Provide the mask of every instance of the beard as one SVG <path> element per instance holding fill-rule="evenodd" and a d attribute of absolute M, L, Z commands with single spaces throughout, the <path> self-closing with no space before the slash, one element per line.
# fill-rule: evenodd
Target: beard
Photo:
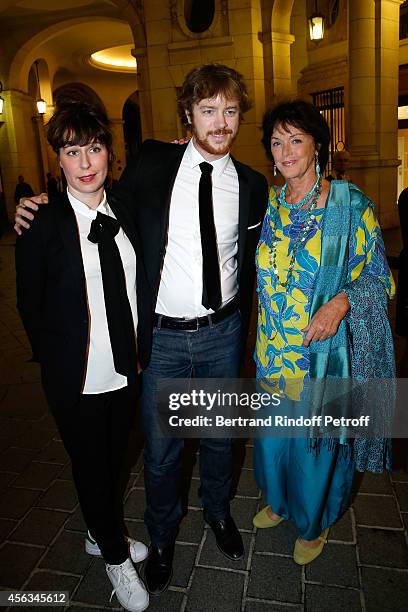
<path fill-rule="evenodd" d="M 223 129 L 215 130 L 207 132 L 204 138 L 199 135 L 196 130 L 194 124 L 192 124 L 192 134 L 194 138 L 195 143 L 208 153 L 214 155 L 218 155 L 222 156 L 228 154 L 231 147 L 237 136 L 237 133 L 233 134 L 232 130 L 227 128 Z M 228 136 L 225 142 L 218 144 L 213 145 L 209 142 L 209 136 L 224 135 Z"/>

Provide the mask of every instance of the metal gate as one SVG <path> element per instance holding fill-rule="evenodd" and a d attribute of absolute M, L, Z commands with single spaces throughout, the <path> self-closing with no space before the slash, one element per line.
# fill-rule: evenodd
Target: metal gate
<path fill-rule="evenodd" d="M 345 148 L 345 127 L 344 104 L 344 87 L 339 87 L 333 89 L 312 93 L 313 103 L 319 110 L 326 120 L 330 129 L 331 137 L 328 166 L 325 172 L 326 175 L 331 172 L 334 152 Z"/>

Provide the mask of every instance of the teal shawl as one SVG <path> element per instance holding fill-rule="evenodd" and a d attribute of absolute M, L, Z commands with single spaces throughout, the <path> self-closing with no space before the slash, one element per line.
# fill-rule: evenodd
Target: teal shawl
<path fill-rule="evenodd" d="M 395 366 L 392 337 L 387 314 L 387 300 L 385 287 L 367 266 L 356 280 L 348 283 L 348 257 L 350 240 L 354 239 L 362 215 L 368 206 L 373 207 L 372 202 L 353 184 L 343 181 L 332 181 L 326 207 L 322 230 L 321 261 L 312 300 L 310 318 L 314 315 L 320 307 L 343 290 L 347 294 L 351 307 L 349 313 L 341 322 L 336 335 L 324 341 L 310 343 L 310 379 L 345 378 L 355 378 L 361 382 L 375 378 L 395 378 Z M 347 445 L 349 449 L 353 448 L 356 470 L 378 472 L 391 468 L 389 439 L 378 438 L 355 438 L 353 442 L 341 439 L 340 442 Z M 381 264 L 384 270 L 388 267 L 383 248 L 380 248 L 384 260 Z"/>

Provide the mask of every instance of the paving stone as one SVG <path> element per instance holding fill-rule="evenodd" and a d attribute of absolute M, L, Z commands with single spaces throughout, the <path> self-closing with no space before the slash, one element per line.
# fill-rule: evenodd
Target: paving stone
<path fill-rule="evenodd" d="M 68 480 L 72 481 L 73 480 L 71 463 L 68 463 L 59 474 L 58 478 L 64 480 Z"/>
<path fill-rule="evenodd" d="M 294 524 L 290 521 L 284 521 L 274 528 L 257 529 L 255 544 L 255 552 L 268 552 L 287 555 L 292 555 L 295 541 L 299 534 Z"/>
<path fill-rule="evenodd" d="M 68 604 L 81 578 L 77 577 L 65 575 L 60 575 L 49 572 L 41 572 L 35 572 L 23 590 L 28 591 L 68 591 L 69 595 L 66 603 Z M 41 609 L 52 612 L 60 612 L 64 608 L 61 606 L 43 606 Z M 27 607 L 14 607 L 11 609 L 27 612 Z"/>
<path fill-rule="evenodd" d="M 26 469 L 36 455 L 37 453 L 32 450 L 24 450 L 12 447 L 11 447 L 6 450 L 0 455 L 0 470 L 8 472 L 20 473 Z"/>
<path fill-rule="evenodd" d="M 2 588 L 19 589 L 25 582 L 40 559 L 44 552 L 43 548 L 19 545 L 11 543 L 5 543 L 0 549 L 0 585 Z"/>
<path fill-rule="evenodd" d="M 243 498 L 235 497 L 231 502 L 230 506 L 231 510 L 231 513 L 238 528 L 239 529 L 253 530 L 253 526 L 252 521 L 254 515 L 255 515 L 258 503 L 258 500 L 250 498 Z"/>
<path fill-rule="evenodd" d="M 173 591 L 169 589 L 164 593 L 158 597 L 150 597 L 150 602 L 148 608 L 149 612 L 179 612 L 184 597 L 184 593 L 180 592 Z M 193 612 L 193 609 L 188 609 L 188 612 Z M 211 612 L 208 608 L 206 612 Z"/>
<path fill-rule="evenodd" d="M 78 507 L 69 519 L 65 525 L 65 529 L 86 533 L 87 529 L 80 507 Z"/>
<path fill-rule="evenodd" d="M 337 523 L 330 528 L 329 537 L 330 540 L 335 540 L 349 542 L 354 542 L 354 537 L 352 529 L 351 513 L 349 509 L 339 520 Z"/>
<path fill-rule="evenodd" d="M 359 581 L 355 547 L 329 543 L 325 546 L 321 555 L 312 563 L 306 566 L 306 579 L 313 582 L 319 582 L 326 584 L 353 587 L 359 587 Z"/>
<path fill-rule="evenodd" d="M 77 601 L 82 604 L 90 604 L 94 606 L 98 606 L 112 608 L 119 604 L 114 596 L 110 603 L 110 599 L 112 588 L 110 581 L 106 574 L 105 564 L 102 559 L 95 558 L 90 566 L 72 599 L 72 603 Z"/>
<path fill-rule="evenodd" d="M 251 534 L 241 533 L 244 546 L 244 555 L 243 559 L 236 561 L 230 560 L 221 553 L 218 549 L 214 535 L 210 529 L 206 529 L 206 539 L 203 547 L 201 551 L 198 563 L 201 565 L 206 565 L 239 570 L 245 570 L 247 566 L 248 555 L 251 538 Z"/>
<path fill-rule="evenodd" d="M 16 520 L 6 519 L 0 519 L 0 544 L 2 543 L 16 526 L 17 525 L 17 521 Z"/>
<path fill-rule="evenodd" d="M 398 501 L 401 511 L 408 511 L 408 483 L 395 483 L 395 488 Z"/>
<path fill-rule="evenodd" d="M 262 602 L 248 600 L 245 608 L 245 612 L 302 612 L 302 606 L 287 606 L 284 604 L 280 605 L 275 603 L 273 604 L 269 604 Z"/>
<path fill-rule="evenodd" d="M 9 487 L 3 494 L 1 498 L 0 511 L 0 518 L 17 519 L 22 517 L 32 505 L 34 505 L 39 495 L 38 491 L 23 489 L 14 489 L 13 487 Z"/>
<path fill-rule="evenodd" d="M 4 436 L 0 434 L 0 453 L 1 453 L 6 450 L 12 445 L 9 437 Z"/>
<path fill-rule="evenodd" d="M 250 447 L 246 446 L 245 449 L 245 453 L 243 467 L 249 469 L 253 469 L 253 447 Z"/>
<path fill-rule="evenodd" d="M 259 491 L 254 478 L 254 474 L 253 470 L 243 469 L 238 483 L 237 490 L 237 495 L 247 496 L 258 497 Z"/>
<path fill-rule="evenodd" d="M 61 470 L 61 466 L 52 464 L 36 462 L 32 462 L 25 471 L 20 474 L 13 484 L 14 487 L 23 487 L 33 489 L 46 490 L 50 484 L 56 477 Z"/>
<path fill-rule="evenodd" d="M 354 590 L 331 587 L 324 587 L 317 585 L 312 585 L 306 584 L 305 612 L 343 612 L 347 609 L 347 612 L 361 612 L 361 607 L 360 596 L 358 592 Z M 377 612 L 381 609 L 378 607 Z"/>
<path fill-rule="evenodd" d="M 187 515 L 183 519 L 181 523 L 179 532 L 176 540 L 183 542 L 196 543 L 200 542 L 203 534 L 204 524 L 203 516 L 201 511 L 189 510 Z"/>
<path fill-rule="evenodd" d="M 14 418 L 0 418 L 0 430 L 5 437 L 6 435 L 9 439 L 13 439 L 16 437 L 22 435 L 31 425 L 24 420 L 18 420 Z"/>
<path fill-rule="evenodd" d="M 210 612 L 210 609 L 214 611 L 231 612 L 238 612 L 241 608 L 241 602 L 244 584 L 244 575 L 232 572 L 197 567 L 195 571 L 192 586 L 188 597 L 186 609 L 192 612 Z M 209 608 L 208 601 L 211 601 L 211 608 Z"/>
<path fill-rule="evenodd" d="M 386 566 L 402 568 L 408 568 L 408 549 L 403 532 L 388 530 L 362 528 L 358 528 L 358 533 L 357 537 L 359 548 L 360 560 L 362 564 Z"/>
<path fill-rule="evenodd" d="M 33 508 L 27 515 L 18 527 L 8 538 L 11 541 L 20 542 L 29 544 L 48 545 L 55 536 L 69 515 L 67 513 L 48 510 L 44 510 L 37 508 Z"/>
<path fill-rule="evenodd" d="M 0 415 L 4 417 L 22 418 L 33 419 L 40 418 L 48 409 L 46 401 L 40 383 L 25 383 L 18 383 L 20 384 L 10 385 L 7 393 L 0 405 Z M 22 363 L 21 366 L 20 378 L 26 372 L 31 374 L 30 370 L 36 373 L 38 378 L 39 368 L 37 364 L 26 364 Z"/>
<path fill-rule="evenodd" d="M 173 576 L 171 582 L 172 586 L 187 587 L 197 553 L 198 549 L 198 545 L 186 545 L 176 544 L 173 565 Z"/>
<path fill-rule="evenodd" d="M 38 502 L 38 506 L 69 511 L 72 511 L 78 503 L 75 488 L 72 482 L 64 481 L 55 481 L 48 490 L 43 497 L 40 498 Z"/>
<path fill-rule="evenodd" d="M 408 472 L 404 470 L 400 469 L 392 472 L 392 480 L 396 482 L 408 482 Z"/>
<path fill-rule="evenodd" d="M 130 493 L 126 501 L 124 509 L 125 517 L 133 519 L 136 518 L 143 519 L 146 506 L 145 501 L 145 494 L 143 490 L 135 489 L 130 492 Z"/>
<path fill-rule="evenodd" d="M 69 462 L 69 458 L 61 441 L 52 440 L 36 457 L 36 461 L 65 465 Z"/>
<path fill-rule="evenodd" d="M 395 501 L 393 497 L 389 497 L 358 495 L 354 501 L 353 506 L 355 513 L 357 524 L 378 527 L 388 527 L 401 528 L 401 523 Z"/>
<path fill-rule="evenodd" d="M 58 538 L 49 549 L 46 555 L 42 560 L 40 564 L 40 568 L 56 571 L 77 574 L 83 574 L 90 564 L 93 558 L 85 552 L 85 539 L 83 534 L 71 532 L 63 531 Z"/>
<path fill-rule="evenodd" d="M 248 589 L 247 596 L 258 597 L 261 593 L 263 599 L 267 599 L 293 603 L 301 603 L 301 586 L 300 582 L 301 574 L 301 568 L 294 563 L 292 559 L 280 556 L 264 555 L 255 554 L 252 559 L 252 564 Z"/>
<path fill-rule="evenodd" d="M 392 486 L 389 478 L 388 473 L 376 474 L 367 472 L 362 475 L 361 482 L 358 489 L 358 493 L 369 493 L 388 494 L 392 494 Z"/>
<path fill-rule="evenodd" d="M 406 612 L 408 597 L 408 581 L 405 574 L 391 570 L 371 568 L 362 568 L 362 580 L 367 612 Z"/>
<path fill-rule="evenodd" d="M 16 479 L 17 475 L 16 473 L 10 472 L 0 472 L 0 493 L 7 488 L 8 485 L 12 483 L 12 481 Z"/>
<path fill-rule="evenodd" d="M 52 440 L 55 435 L 55 431 L 50 429 L 41 429 L 35 426 L 32 426 L 25 432 L 21 435 L 15 438 L 13 445 L 19 448 L 38 450 L 42 449 Z"/>

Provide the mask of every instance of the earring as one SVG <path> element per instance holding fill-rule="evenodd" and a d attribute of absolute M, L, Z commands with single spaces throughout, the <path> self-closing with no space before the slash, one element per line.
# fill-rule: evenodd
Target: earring
<path fill-rule="evenodd" d="M 318 153 L 316 151 L 315 158 L 315 169 L 318 176 L 320 176 L 321 170 L 318 157 Z"/>
<path fill-rule="evenodd" d="M 277 168 L 275 163 L 273 166 L 273 176 L 276 176 L 277 174 Z"/>

